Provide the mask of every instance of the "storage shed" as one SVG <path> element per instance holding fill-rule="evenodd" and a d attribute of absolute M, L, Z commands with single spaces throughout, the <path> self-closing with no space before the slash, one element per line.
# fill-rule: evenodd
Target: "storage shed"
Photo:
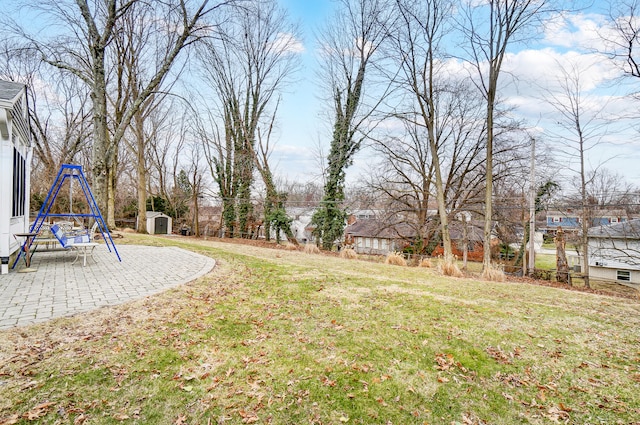
<path fill-rule="evenodd" d="M 23 84 L 0 80 L 0 251 L 0 257 L 1 263 L 0 274 L 7 274 L 10 256 L 20 248 L 23 239 L 13 237 L 17 233 L 23 233 L 29 231 L 29 220 L 30 178 L 32 149 L 30 145 L 30 138 L 26 88 Z"/>
<path fill-rule="evenodd" d="M 151 211 L 146 211 L 147 219 L 147 230 L 149 234 L 171 234 L 172 230 L 172 218 L 164 213 Z"/>

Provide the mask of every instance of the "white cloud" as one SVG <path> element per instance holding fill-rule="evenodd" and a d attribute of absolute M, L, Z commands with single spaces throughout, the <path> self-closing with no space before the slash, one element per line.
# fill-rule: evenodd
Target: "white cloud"
<path fill-rule="evenodd" d="M 299 54 L 305 52 L 305 48 L 302 42 L 298 39 L 291 33 L 284 33 L 280 32 L 277 36 L 275 40 L 272 44 L 272 46 L 276 51 L 290 53 L 295 54 Z"/>
<path fill-rule="evenodd" d="M 605 20 L 603 16 L 598 14 L 578 14 L 560 13 L 551 18 L 546 24 L 544 42 L 550 45 L 572 49 L 574 48 L 585 49 L 596 49 L 603 45 L 602 34 L 605 29 Z"/>

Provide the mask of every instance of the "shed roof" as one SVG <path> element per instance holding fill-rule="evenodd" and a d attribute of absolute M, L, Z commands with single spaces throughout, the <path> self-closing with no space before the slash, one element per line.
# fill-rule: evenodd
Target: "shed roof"
<path fill-rule="evenodd" d="M 171 217 L 161 212 L 149 211 L 146 212 L 147 219 L 151 218 L 160 217 L 166 217 L 170 218 Z"/>
<path fill-rule="evenodd" d="M 640 239 L 640 218 L 628 221 L 604 226 L 598 226 L 590 228 L 588 232 L 588 237 L 599 238 L 631 239 Z"/>

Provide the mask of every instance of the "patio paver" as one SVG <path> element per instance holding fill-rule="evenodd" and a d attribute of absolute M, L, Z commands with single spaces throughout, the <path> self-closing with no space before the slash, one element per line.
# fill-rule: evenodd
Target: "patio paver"
<path fill-rule="evenodd" d="M 31 266 L 38 271 L 29 273 L 16 273 L 25 266 L 22 259 L 8 275 L 0 275 L 0 330 L 46 321 L 54 318 L 68 316 L 105 306 L 120 304 L 135 299 L 142 298 L 191 281 L 211 271 L 215 265 L 215 261 L 208 257 L 176 247 L 160 247 L 129 245 L 116 246 L 123 262 L 118 262 L 116 255 L 108 250 L 106 245 L 99 245 L 94 252 L 94 259 L 87 257 L 87 266 L 83 267 L 81 260 L 71 265 L 76 253 L 62 251 L 38 252 L 33 256 Z"/>

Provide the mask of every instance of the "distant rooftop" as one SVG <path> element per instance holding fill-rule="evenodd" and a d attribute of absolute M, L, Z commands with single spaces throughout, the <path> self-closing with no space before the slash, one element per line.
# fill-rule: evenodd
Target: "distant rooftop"
<path fill-rule="evenodd" d="M 601 238 L 632 239 L 640 239 L 640 219 L 635 219 L 626 222 L 614 224 L 606 226 L 598 226 L 590 228 L 588 232 L 588 237 Z"/>

